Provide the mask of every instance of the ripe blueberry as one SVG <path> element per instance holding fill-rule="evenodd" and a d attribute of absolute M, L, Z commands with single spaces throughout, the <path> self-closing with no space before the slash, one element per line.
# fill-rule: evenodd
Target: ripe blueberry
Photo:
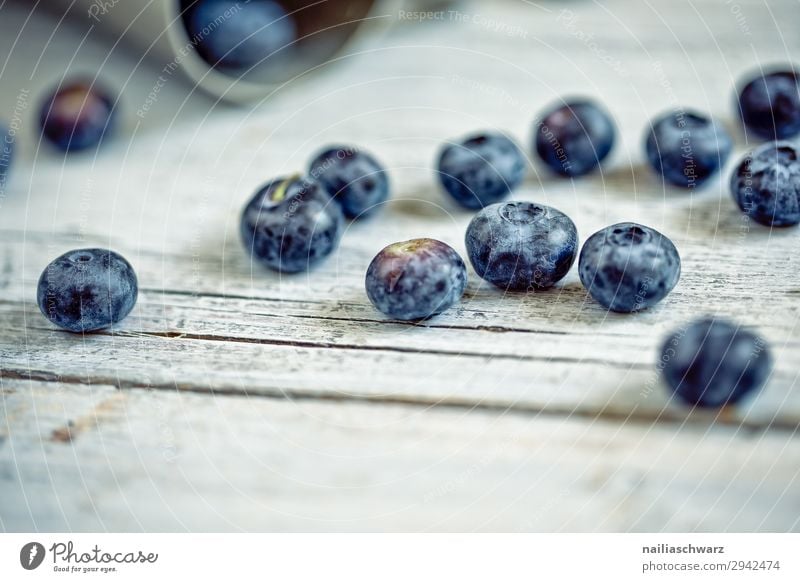
<path fill-rule="evenodd" d="M 730 321 L 706 318 L 698 320 L 672 334 L 663 345 L 661 363 L 666 384 L 681 399 L 692 406 L 717 408 L 740 401 L 744 396 L 761 388 L 769 376 L 772 368 L 772 358 L 767 344 L 762 338 Z"/>
<path fill-rule="evenodd" d="M 72 332 L 88 332 L 105 328 L 119 322 L 127 316 L 135 305 L 138 294 L 138 286 L 136 274 L 127 260 L 117 253 L 106 249 L 90 248 L 70 251 L 52 261 L 41 274 L 38 284 L 37 301 L 42 314 L 54 324 Z"/>
<path fill-rule="evenodd" d="M 573 263 L 577 253 L 578 243 L 577 229 L 570 218 L 554 208 L 530 202 L 512 202 L 491 205 L 479 212 L 471 221 L 466 232 L 466 247 L 469 258 L 477 275 L 500 288 L 510 290 L 530 290 L 550 287 L 566 275 Z"/>
<path fill-rule="evenodd" d="M 244 246 L 253 257 L 274 270 L 289 273 L 305 271 L 332 253 L 338 245 L 344 226 L 344 220 L 341 209 L 317 182 L 296 176 L 274 180 L 260 188 L 244 209 L 241 220 L 241 234 Z"/>
<path fill-rule="evenodd" d="M 792 138 L 800 132 L 800 78 L 795 70 L 785 70 L 759 75 L 748 82 L 740 92 L 738 102 L 739 114 L 746 128 L 758 137 L 771 140 Z"/>
<path fill-rule="evenodd" d="M 395 243 L 384 248 L 372 261 L 367 271 L 365 283 L 367 295 L 374 306 L 380 311 L 393 318 L 403 320 L 415 320 L 424 319 L 445 311 L 460 300 L 466 287 L 467 273 L 464 262 L 455 250 L 441 241 L 424 238 Z"/>
<path fill-rule="evenodd" d="M 609 310 L 620 312 L 633 312 L 653 306 L 669 294 L 679 281 L 681 269 L 680 257 L 675 246 L 668 238 L 652 228 L 634 223 L 620 223 L 605 228 L 592 235 L 583 246 L 579 261 L 579 273 L 581 281 L 592 297 Z"/>
<path fill-rule="evenodd" d="M 585 175 L 595 169 L 611 152 L 615 139 L 615 127 L 609 114 L 596 103 L 586 100 L 570 102 L 548 111 L 536 126 L 535 141 L 535 149 L 542 160 L 556 173 L 569 177 Z"/>
<path fill-rule="evenodd" d="M 714 120 L 695 112 L 672 111 L 654 120 L 646 136 L 646 150 L 647 158 L 652 168 L 668 182 L 674 185 L 691 189 L 702 185 L 723 167 L 732 150 L 732 139 L 723 126 Z"/>
<path fill-rule="evenodd" d="M 114 127 L 114 102 L 109 93 L 87 81 L 77 81 L 61 86 L 43 105 L 40 112 L 40 122 L 44 136 L 57 147 L 65 151 L 78 151 L 96 147 L 107 133 Z"/>
<path fill-rule="evenodd" d="M 346 217 L 354 219 L 365 217 L 373 212 L 389 198 L 389 181 L 387 172 L 381 164 L 370 154 L 349 146 L 335 146 L 327 148 L 316 156 L 310 166 L 310 175 L 322 185 L 325 189 L 341 206 Z"/>
<path fill-rule="evenodd" d="M 731 181 L 731 190 L 736 201 L 742 211 L 756 221 L 766 226 L 790 226 L 800 223 L 800 161 L 797 148 L 789 142 L 778 141 L 765 143 L 745 156 L 733 174 Z"/>
<path fill-rule="evenodd" d="M 245 72 L 258 65 L 265 63 L 277 52 L 290 47 L 297 38 L 296 24 L 279 3 L 271 0 L 251 0 L 247 3 L 230 0 L 184 0 L 183 18 L 189 36 L 201 57 L 212 66 L 230 72 Z"/>
<path fill-rule="evenodd" d="M 438 173 L 441 184 L 457 203 L 469 209 L 479 209 L 503 199 L 523 181 L 525 170 L 525 159 L 520 149 L 510 138 L 498 133 L 485 133 L 470 137 L 460 142 L 447 144 L 441 152 L 438 163 Z"/>

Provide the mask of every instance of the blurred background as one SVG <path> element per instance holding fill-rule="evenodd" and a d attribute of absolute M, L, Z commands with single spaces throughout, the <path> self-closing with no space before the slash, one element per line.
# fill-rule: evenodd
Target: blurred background
<path fill-rule="evenodd" d="M 267 139 L 328 126 L 330 112 L 339 112 L 338 124 L 369 123 L 363 102 L 388 109 L 398 104 L 418 120 L 412 125 L 384 126 L 398 137 L 423 125 L 432 133 L 448 114 L 435 113 L 441 105 L 514 132 L 525 142 L 535 113 L 565 95 L 591 95 L 606 103 L 637 145 L 643 130 L 631 121 L 680 105 L 711 112 L 733 125 L 733 87 L 741 75 L 767 64 L 790 62 L 800 34 L 791 24 L 795 15 L 790 1 L 769 5 L 753 0 L 733 3 L 679 0 L 668 8 L 619 0 L 602 3 L 582 0 L 469 2 L 414 1 L 284 2 L 284 12 L 269 35 L 265 58 L 246 63 L 238 70 L 210 64 L 215 58 L 185 48 L 191 45 L 190 1 L 48 0 L 8 0 L 0 6 L 0 49 L 4 57 L 1 71 L 0 118 L 16 127 L 18 161 L 16 187 L 25 189 L 30 162 L 35 156 L 39 164 L 60 163 L 39 143 L 37 116 L 42 103 L 65 79 L 88 78 L 110 88 L 120 115 L 116 141 L 96 155 L 115 160 L 123 149 L 135 160 L 137 147 L 153 148 L 136 139 L 155 130 L 161 145 L 182 143 L 187 123 L 202 124 L 205 139 L 219 147 L 232 142 L 218 139 L 216 118 L 231 140 L 246 136 L 256 148 L 267 147 Z M 272 120 L 255 137 L 262 114 L 282 121 L 278 128 Z M 362 114 L 351 118 L 342 108 L 356 103 Z M 85 173 L 84 160 L 73 159 L 71 165 Z M 232 136 L 226 118 L 239 120 Z M 239 153 L 224 164 L 244 164 Z M 244 104 L 236 114 L 231 103 Z M 245 164 L 240 171 L 257 171 Z"/>
<path fill-rule="evenodd" d="M 465 132 L 480 126 L 502 128 L 528 143 L 534 117 L 546 106 L 569 95 L 589 95 L 606 104 L 614 116 L 625 144 L 613 153 L 616 164 L 635 168 L 640 164 L 643 121 L 678 105 L 712 113 L 743 139 L 733 110 L 734 87 L 741 77 L 764 65 L 789 63 L 799 43 L 792 2 L 767 4 L 754 0 L 733 3 L 679 0 L 668 7 L 617 0 L 609 2 L 500 0 L 492 2 L 334 2 L 288 4 L 276 21 L 277 49 L 266 40 L 268 55 L 234 70 L 210 64 L 191 47 L 185 16 L 193 3 L 176 1 L 52 0 L 7 0 L 0 8 L 0 49 L 5 56 L 0 71 L 0 119 L 14 126 L 17 139 L 14 178 L 6 187 L 5 205 L 33 202 L 44 192 L 64 190 L 63 220 L 69 220 L 70 195 L 81 195 L 74 179 L 102 178 L 105 165 L 125 158 L 108 187 L 150 176 L 149 186 L 162 190 L 185 178 L 179 168 L 202 168 L 226 181 L 226 191 L 244 194 L 275 173 L 303 167 L 310 152 L 327 139 L 351 141 L 372 126 L 380 130 L 371 137 L 378 155 L 420 170 L 397 171 L 399 184 L 416 196 L 429 182 L 429 167 L 439 139 L 450 139 L 454 122 Z M 113 138 L 91 156 L 65 157 L 39 140 L 38 113 L 44 101 L 63 81 L 79 76 L 109 88 L 118 114 Z M 404 138 L 417 139 L 423 131 L 431 146 L 409 149 Z M 555 181 L 552 189 L 572 191 L 569 183 Z"/>

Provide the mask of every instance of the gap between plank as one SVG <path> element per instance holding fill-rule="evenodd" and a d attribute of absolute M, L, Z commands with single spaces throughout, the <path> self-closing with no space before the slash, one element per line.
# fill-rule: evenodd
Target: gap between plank
<path fill-rule="evenodd" d="M 51 372 L 34 370 L 18 370 L 5 368 L 0 370 L 0 379 L 35 381 L 51 384 L 64 384 L 81 386 L 110 386 L 120 390 L 140 390 L 186 392 L 193 394 L 245 398 L 263 398 L 276 400 L 357 403 L 410 406 L 427 409 L 431 408 L 510 413 L 525 416 L 593 420 L 653 425 L 707 426 L 711 424 L 734 427 L 755 433 L 769 430 L 796 433 L 800 430 L 800 423 L 779 420 L 760 422 L 737 419 L 729 415 L 677 414 L 663 408 L 655 415 L 639 411 L 637 405 L 627 412 L 612 410 L 606 405 L 599 411 L 558 408 L 545 408 L 528 404 L 505 404 L 498 402 L 478 402 L 454 399 L 442 400 L 430 400 L 409 396 L 377 396 L 269 388 L 253 393 L 243 390 L 177 383 L 147 385 L 128 380 L 109 377 L 86 378 L 60 375 Z"/>
<path fill-rule="evenodd" d="M 437 350 L 424 350 L 416 348 L 364 345 L 314 341 L 292 340 L 266 339 L 191 333 L 175 331 L 157 332 L 135 332 L 118 331 L 111 333 L 101 333 L 100 335 L 137 338 L 142 336 L 167 339 L 179 339 L 228 343 L 258 344 L 313 349 L 322 349 L 388 352 L 421 355 L 448 356 L 475 358 L 493 360 L 497 359 L 519 361 L 574 364 L 594 364 L 627 370 L 648 370 L 652 367 L 646 364 L 613 362 L 600 359 L 538 356 L 528 356 L 508 354 L 488 354 L 477 352 Z"/>

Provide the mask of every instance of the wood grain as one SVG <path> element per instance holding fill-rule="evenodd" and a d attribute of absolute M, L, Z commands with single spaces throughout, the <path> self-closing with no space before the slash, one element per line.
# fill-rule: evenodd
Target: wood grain
<path fill-rule="evenodd" d="M 799 530 L 800 504 L 797 493 L 800 411 L 800 236 L 797 229 L 769 230 L 742 219 L 726 188 L 734 161 L 704 190 L 689 194 L 663 186 L 644 166 L 641 139 L 651 116 L 680 105 L 714 113 L 737 138 L 735 159 L 751 146 L 735 122 L 731 104 L 734 82 L 758 63 L 785 62 L 800 48 L 793 1 L 739 0 L 740 18 L 727 3 L 684 0 L 661 4 L 612 2 L 464 4 L 468 22 L 401 23 L 379 44 L 366 41 L 353 56 L 273 93 L 262 107 L 233 110 L 193 93 L 174 78 L 145 117 L 126 115 L 117 137 L 98 153 L 64 159 L 38 142 L 31 104 L 23 113 L 20 156 L 0 210 L 0 524 L 3 530 L 502 530 L 571 531 Z M 575 182 L 556 180 L 531 159 L 529 178 L 514 197 L 552 204 L 574 218 L 582 240 L 607 224 L 630 219 L 653 226 L 673 238 L 683 258 L 682 281 L 662 305 L 634 316 L 609 315 L 585 294 L 574 270 L 554 290 L 533 294 L 503 294 L 471 276 L 461 305 L 419 326 L 388 320 L 373 309 L 363 291 L 363 275 L 373 255 L 389 242 L 421 236 L 443 239 L 464 255 L 463 233 L 471 215 L 454 207 L 440 194 L 432 167 L 441 143 L 480 128 L 502 128 L 527 145 L 534 116 L 546 105 L 568 94 L 589 94 L 607 103 L 621 132 L 614 157 L 601 173 Z M 238 242 L 238 212 L 257 186 L 270 178 L 301 169 L 321 144 L 345 141 L 373 150 L 391 171 L 394 199 L 375 220 L 351 224 L 335 257 L 309 274 L 281 277 L 251 264 Z M 658 378 L 658 349 L 666 334 L 703 313 L 728 317 L 762 333 L 771 344 L 777 366 L 765 390 L 735 410 L 697 415 L 672 401 Z M 80 337 L 55 330 L 39 313 L 33 298 L 40 271 L 57 254 L 81 246 L 109 246 L 123 253 L 137 269 L 142 292 L 134 313 L 114 330 Z M 92 64 L 122 92 L 123 111 L 136 112 L 159 71 L 91 34 L 82 49 L 78 22 L 52 36 L 46 19 L 25 25 L 26 7 L 0 8 L 0 26 L 24 31 L 1 77 L 0 106 L 11 112 L 21 89 L 35 95 L 66 70 Z M 478 16 L 521 26 L 516 36 L 492 32 Z M 34 75 L 25 65 L 43 57 Z"/>
<path fill-rule="evenodd" d="M 0 478 L 4 499 L 3 526 L 8 529 L 178 531 L 201 530 L 512 531 L 648 531 L 659 530 L 728 531 L 763 529 L 785 531 L 797 528 L 800 494 L 796 484 L 800 453 L 790 434 L 771 431 L 748 432 L 737 428 L 645 425 L 469 410 L 427 409 L 413 406 L 241 397 L 211 397 L 193 394 L 144 390 L 118 391 L 109 386 L 81 387 L 14 381 L 3 390 L 9 423 L 0 435 L 9 442 L 0 450 L 3 468 Z M 62 437 L 66 426 L 72 436 L 68 441 Z"/>

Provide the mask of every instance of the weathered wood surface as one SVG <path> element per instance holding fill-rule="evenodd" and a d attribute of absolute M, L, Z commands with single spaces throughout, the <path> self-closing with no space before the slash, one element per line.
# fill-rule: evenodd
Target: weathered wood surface
<path fill-rule="evenodd" d="M 730 427 L 706 429 L 677 425 L 618 423 L 469 410 L 433 409 L 394 405 L 241 397 L 213 397 L 173 391 L 118 390 L 110 386 L 61 387 L 36 382 L 3 390 L 11 436 L 3 448 L 9 460 L 3 472 L 4 527 L 47 530 L 287 530 L 530 530 L 647 531 L 652 529 L 718 531 L 765 528 L 784 531 L 797 528 L 798 489 L 784 476 L 789 465 L 795 478 L 800 464 L 800 450 L 779 433 L 753 433 Z"/>
<path fill-rule="evenodd" d="M 197 94 L 183 104 L 186 88 L 173 78 L 144 118 L 134 115 L 158 74 L 128 54 L 113 51 L 100 73 L 121 88 L 128 115 L 118 139 L 95 155 L 64 159 L 37 145 L 31 106 L 23 115 L 23 152 L 0 212 L 0 388 L 5 421 L 0 424 L 0 527 L 7 530 L 356 530 L 799 530 L 800 328 L 799 231 L 770 231 L 744 221 L 727 195 L 727 174 L 693 197 L 665 188 L 644 169 L 640 150 L 643 129 L 652 115 L 680 104 L 710 111 L 728 123 L 737 138 L 737 156 L 748 147 L 731 118 L 733 80 L 759 62 L 786 62 L 800 47 L 793 2 L 677 2 L 662 6 L 619 1 L 570 3 L 573 21 L 559 3 L 467 5 L 460 10 L 522 27 L 516 36 L 497 33 L 476 22 L 400 23 L 390 37 L 315 77 L 289 85 L 253 111 L 219 107 Z M 446 202 L 436 188 L 431 165 L 441 142 L 483 127 L 503 127 L 527 144 L 534 113 L 563 94 L 593 94 L 607 103 L 620 126 L 621 142 L 606 172 L 574 183 L 553 179 L 532 161 L 531 176 L 516 197 L 549 203 L 573 216 L 583 239 L 600 227 L 621 220 L 642 220 L 674 238 L 684 260 L 682 283 L 661 306 L 635 316 L 609 315 L 587 298 L 574 271 L 552 292 L 506 296 L 473 277 L 461 306 L 421 326 L 388 321 L 372 309 L 363 293 L 363 274 L 373 254 L 388 242 L 425 235 L 443 239 L 463 253 L 463 233 L 470 216 Z M 338 254 L 308 275 L 282 277 L 251 265 L 241 251 L 237 229 L 239 208 L 264 179 L 301 168 L 319 145 L 329 141 L 355 142 L 375 151 L 391 170 L 396 198 L 379 218 L 350 226 Z M 777 365 L 769 384 L 757 397 L 725 415 L 691 415 L 667 397 L 655 366 L 660 343 L 670 330 L 703 313 L 724 315 L 756 328 L 772 343 Z M 78 337 L 52 329 L 34 303 L 36 279 L 47 262 L 68 248 L 109 245 L 130 258 L 143 290 L 135 312 L 114 331 Z M 1 73 L 0 105 L 10 112 L 23 88 L 35 94 L 62 73 L 81 41 L 80 31 L 61 28 L 45 48 L 52 22 L 34 17 L 26 33 L 26 7 L 0 8 L 0 28 L 22 29 L 25 42 L 0 35 L 12 56 Z M 104 41 L 92 35 L 77 54 L 97 69 L 106 57 Z"/>

